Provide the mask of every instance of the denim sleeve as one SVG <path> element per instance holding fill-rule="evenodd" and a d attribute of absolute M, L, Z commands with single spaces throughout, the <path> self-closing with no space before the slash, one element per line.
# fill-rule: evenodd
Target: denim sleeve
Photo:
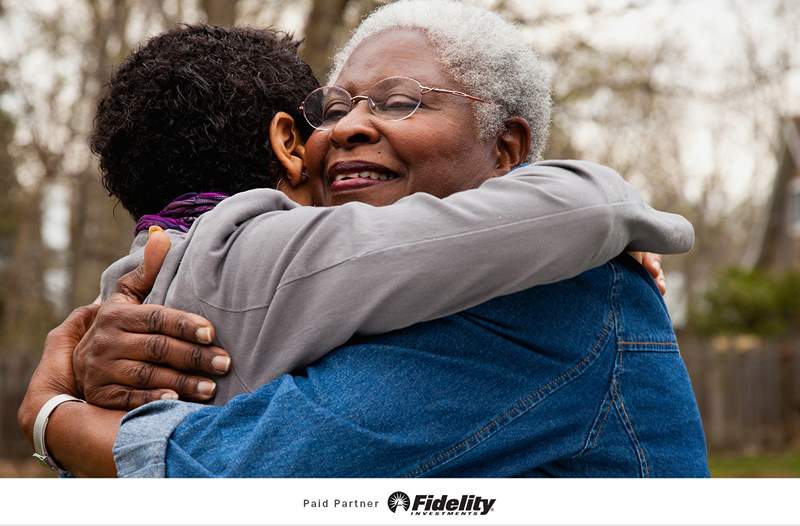
<path fill-rule="evenodd" d="M 165 457 L 169 437 L 184 418 L 204 407 L 198 404 L 166 400 L 151 403 L 129 412 L 122 420 L 113 451 L 119 477 L 156 478 L 165 477 Z"/>

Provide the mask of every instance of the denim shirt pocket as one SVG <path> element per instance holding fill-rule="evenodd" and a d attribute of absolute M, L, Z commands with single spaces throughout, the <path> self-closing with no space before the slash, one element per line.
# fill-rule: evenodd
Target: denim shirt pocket
<path fill-rule="evenodd" d="M 616 286 L 614 291 L 613 306 L 616 319 L 616 329 L 619 352 L 632 351 L 655 352 L 678 352 L 678 346 L 667 307 L 653 280 L 644 268 L 629 256 L 625 255 L 612 262 Z"/>

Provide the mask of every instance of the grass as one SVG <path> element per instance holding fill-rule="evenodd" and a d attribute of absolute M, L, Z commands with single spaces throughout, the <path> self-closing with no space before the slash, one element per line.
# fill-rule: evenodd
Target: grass
<path fill-rule="evenodd" d="M 791 451 L 783 453 L 765 454 L 748 456 L 736 455 L 710 455 L 709 464 L 712 477 L 735 477 L 750 478 L 773 477 L 800 477 L 800 451 Z"/>
<path fill-rule="evenodd" d="M 800 477 L 800 450 L 776 454 L 765 454 L 753 456 L 731 455 L 712 455 L 709 459 L 710 469 L 713 477 L 733 477 L 750 478 L 773 477 Z M 0 477 L 54 477 L 53 473 L 45 470 L 29 458 L 12 460 L 0 459 Z"/>

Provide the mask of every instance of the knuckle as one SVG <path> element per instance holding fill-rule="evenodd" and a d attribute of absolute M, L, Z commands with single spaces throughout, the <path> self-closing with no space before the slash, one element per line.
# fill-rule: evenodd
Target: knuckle
<path fill-rule="evenodd" d="M 96 396 L 95 404 L 98 405 L 109 408 L 127 408 L 128 390 L 120 387 L 107 388 L 104 393 Z"/>
<path fill-rule="evenodd" d="M 125 402 L 124 404 L 126 408 L 130 408 L 134 407 L 134 392 L 131 390 L 126 390 L 124 396 Z"/>
<path fill-rule="evenodd" d="M 203 353 L 202 348 L 198 345 L 192 345 L 190 353 L 190 363 L 192 368 L 199 371 L 202 367 L 203 361 Z"/>
<path fill-rule="evenodd" d="M 136 366 L 133 370 L 133 374 L 136 384 L 141 387 L 146 387 L 151 383 L 155 370 L 151 365 L 145 363 Z"/>
<path fill-rule="evenodd" d="M 105 329 L 111 327 L 113 328 L 121 319 L 121 310 L 116 304 L 107 304 L 102 307 L 98 313 L 95 320 L 95 325 Z"/>
<path fill-rule="evenodd" d="M 78 366 L 83 370 L 84 381 L 88 381 L 97 373 L 100 368 L 100 358 L 99 358 L 93 354 L 86 354 L 81 360 L 74 360 L 74 366 Z"/>
<path fill-rule="evenodd" d="M 189 324 L 185 318 L 179 316 L 175 321 L 176 333 L 182 336 L 188 335 L 189 330 Z"/>
<path fill-rule="evenodd" d="M 148 314 L 147 319 L 147 330 L 150 332 L 162 332 L 163 321 L 163 315 L 162 311 L 158 309 L 154 309 Z"/>
<path fill-rule="evenodd" d="M 159 362 L 163 361 L 167 353 L 167 341 L 166 337 L 162 335 L 152 336 L 146 338 L 144 348 L 148 360 Z"/>
<path fill-rule="evenodd" d="M 177 392 L 183 394 L 187 394 L 187 390 L 189 386 L 190 382 L 190 377 L 180 374 L 176 376 L 174 388 Z"/>
<path fill-rule="evenodd" d="M 144 269 L 143 265 L 139 265 L 135 269 L 119 278 L 117 282 L 117 291 L 127 296 L 138 297 L 138 289 L 144 275 Z"/>
<path fill-rule="evenodd" d="M 141 405 L 143 405 L 151 402 L 154 400 L 154 396 L 152 392 L 148 391 L 143 391 L 145 392 L 142 392 L 140 397 L 141 401 Z"/>

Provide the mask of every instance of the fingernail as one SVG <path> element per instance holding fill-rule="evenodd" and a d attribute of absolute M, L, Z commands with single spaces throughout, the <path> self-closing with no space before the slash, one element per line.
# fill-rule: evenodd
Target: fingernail
<path fill-rule="evenodd" d="M 214 382 L 206 381 L 199 381 L 197 388 L 198 392 L 200 395 L 209 397 L 213 395 L 216 387 L 216 385 Z"/>
<path fill-rule="evenodd" d="M 212 342 L 211 335 L 211 329 L 208 327 L 201 327 L 196 330 L 196 337 L 199 342 L 207 344 Z"/>
<path fill-rule="evenodd" d="M 173 392 L 167 392 L 163 394 L 162 393 L 161 398 L 163 400 L 177 400 L 179 397 L 177 393 Z"/>
<path fill-rule="evenodd" d="M 163 231 L 161 227 L 157 225 L 153 225 L 149 227 L 148 231 L 149 235 L 154 233 Z"/>
<path fill-rule="evenodd" d="M 231 361 L 229 357 L 223 356 L 217 356 L 212 359 L 211 364 L 214 369 L 219 372 L 224 373 L 228 371 L 230 366 Z"/>

